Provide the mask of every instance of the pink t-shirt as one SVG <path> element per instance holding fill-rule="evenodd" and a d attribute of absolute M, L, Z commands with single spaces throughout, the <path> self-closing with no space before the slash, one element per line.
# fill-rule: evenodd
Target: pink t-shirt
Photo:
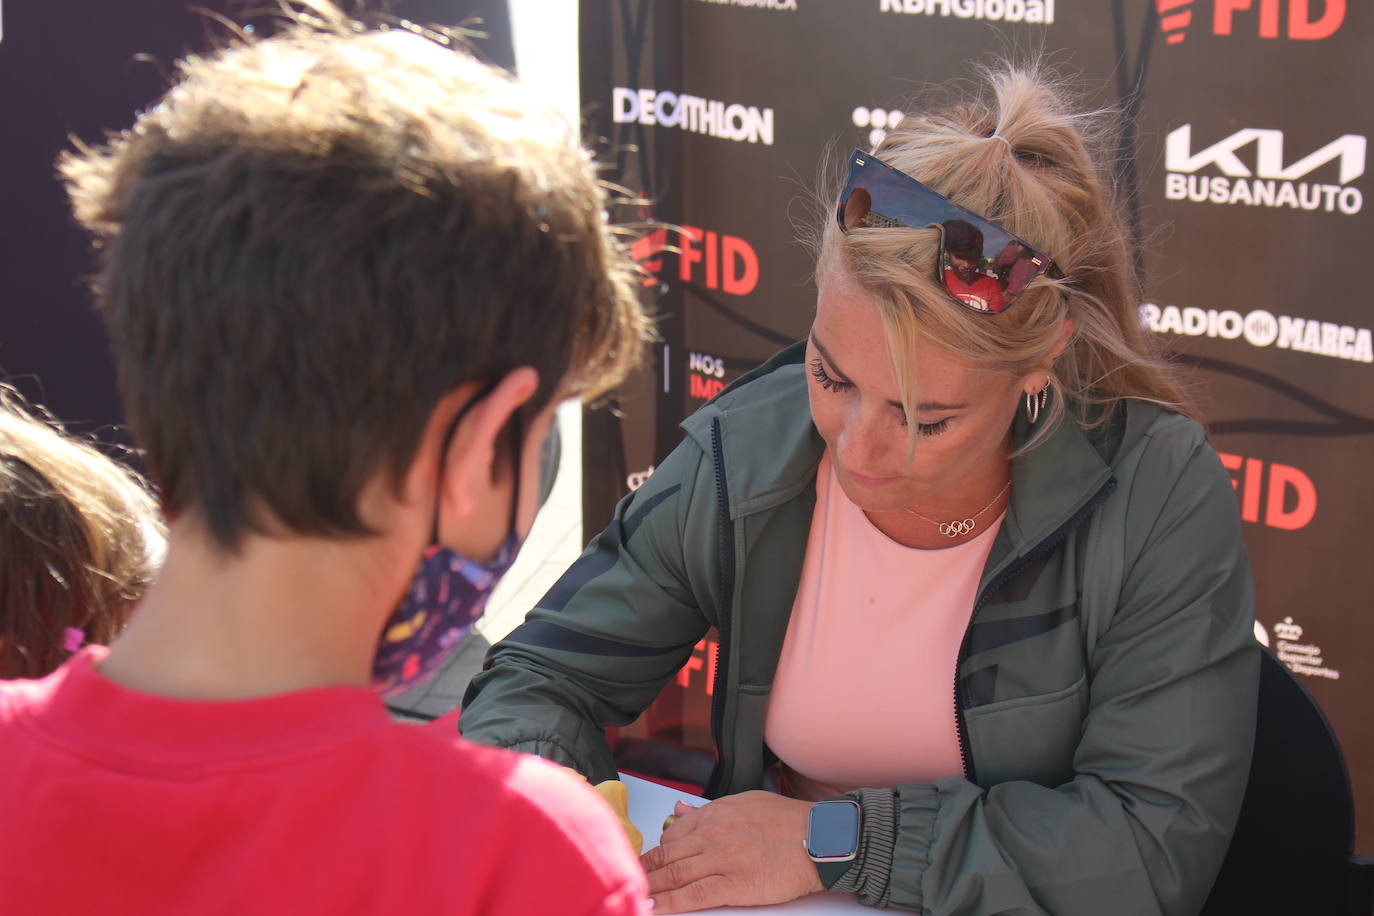
<path fill-rule="evenodd" d="M 246 701 L 188 702 L 137 693 L 101 677 L 95 666 L 104 650 L 86 649 L 45 680 L 0 682 L 0 891 L 6 912 L 32 914 L 198 914 L 512 914 L 648 914 L 646 881 L 635 856 L 607 806 L 581 781 L 546 762 L 469 743 L 433 730 L 391 723 L 377 696 L 360 688 L 326 688 Z"/>
<path fill-rule="evenodd" d="M 854 788 L 922 784 L 963 773 L 954 717 L 954 684 L 957 655 L 976 597 L 979 580 L 1002 517 L 989 520 L 981 535 L 946 549 L 912 549 L 887 538 L 845 495 L 835 479 L 828 454 L 822 458 L 817 477 L 817 498 L 800 582 L 773 685 L 765 728 L 766 743 L 784 765 L 783 791 L 810 800 L 832 797 Z"/>

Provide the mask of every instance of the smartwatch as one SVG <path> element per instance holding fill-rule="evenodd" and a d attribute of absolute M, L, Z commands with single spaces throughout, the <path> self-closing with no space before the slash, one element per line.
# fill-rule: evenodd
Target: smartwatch
<path fill-rule="evenodd" d="M 822 884 L 828 890 L 848 871 L 857 855 L 860 832 L 860 805 L 852 800 L 835 800 L 816 803 L 810 810 L 805 849 L 816 868 Z"/>

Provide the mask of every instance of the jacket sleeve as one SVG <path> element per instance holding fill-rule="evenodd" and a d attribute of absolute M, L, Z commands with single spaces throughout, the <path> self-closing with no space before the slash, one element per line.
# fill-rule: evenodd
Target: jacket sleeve
<path fill-rule="evenodd" d="M 864 903 L 941 914 L 1194 915 L 1203 905 L 1228 846 L 1246 784 L 1255 720 L 1259 655 L 1253 635 L 1254 593 L 1230 479 L 1199 432 L 1184 442 L 1150 440 L 1141 464 L 1155 463 L 1150 473 L 1136 475 L 1126 494 L 1127 529 L 1119 604 L 1100 633 L 1088 641 L 1089 700 L 1070 782 L 1054 787 L 1013 780 L 984 789 L 961 778 L 850 793 L 866 811 L 860 859 L 836 888 L 856 890 Z"/>
<path fill-rule="evenodd" d="M 632 723 L 690 656 L 693 647 L 714 622 L 714 594 L 701 571 L 689 576 L 683 554 L 685 531 L 713 532 L 715 511 L 710 463 L 690 438 L 671 453 L 643 485 L 620 501 L 610 524 L 528 614 L 524 623 L 489 651 L 483 670 L 470 684 L 459 723 L 460 732 L 470 740 L 535 754 L 573 768 L 595 782 L 617 775 L 603 727 Z"/>

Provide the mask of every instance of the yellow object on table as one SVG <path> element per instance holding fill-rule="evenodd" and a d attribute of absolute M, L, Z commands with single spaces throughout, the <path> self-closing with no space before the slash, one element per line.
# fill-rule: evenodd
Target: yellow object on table
<path fill-rule="evenodd" d="M 628 795 L 626 785 L 619 780 L 606 780 L 594 786 L 595 791 L 605 799 L 616 814 L 637 856 L 643 849 L 643 836 L 630 819 L 628 811 Z"/>
<path fill-rule="evenodd" d="M 616 815 L 636 855 L 642 854 L 643 849 L 643 835 L 630 819 L 628 809 L 628 793 L 625 784 L 617 779 L 610 779 L 593 786 L 594 790 L 606 801 Z M 564 768 L 586 781 L 586 777 L 569 767 Z"/>

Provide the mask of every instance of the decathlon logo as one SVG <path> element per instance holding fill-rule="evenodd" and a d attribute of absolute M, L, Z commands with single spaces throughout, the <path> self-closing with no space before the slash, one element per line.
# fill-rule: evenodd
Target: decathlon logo
<path fill-rule="evenodd" d="M 1243 339 L 1255 348 L 1271 346 L 1316 355 L 1374 364 L 1374 336 L 1369 328 L 1360 328 L 1307 318 L 1277 315 L 1260 308 L 1243 315 L 1235 310 L 1219 310 L 1146 303 L 1139 306 L 1142 324 L 1153 332 L 1186 336 L 1202 336 L 1230 340 Z"/>
<path fill-rule="evenodd" d="M 616 123 L 635 123 L 681 129 L 739 142 L 774 144 L 774 113 L 772 109 L 714 100 L 668 91 L 616 87 L 613 91 L 613 118 Z"/>
<path fill-rule="evenodd" d="M 870 150 L 877 148 L 885 138 L 888 131 L 896 127 L 905 115 L 899 110 L 886 110 L 882 108 L 869 108 L 860 106 L 855 108 L 852 113 L 852 120 L 855 126 L 868 131 L 868 142 Z"/>
<path fill-rule="evenodd" d="M 1284 135 L 1280 130 L 1245 128 L 1195 153 L 1192 149 L 1192 126 L 1186 124 L 1169 132 L 1166 142 L 1166 197 L 1172 200 L 1277 207 L 1357 214 L 1362 209 L 1362 192 L 1349 184 L 1365 172 L 1367 137 L 1347 133 L 1286 166 Z M 1299 180 L 1333 162 L 1339 162 L 1337 185 Z M 1254 164 L 1252 169 L 1238 154 L 1243 150 Z M 1208 169 L 1219 171 L 1221 175 L 1195 174 Z"/>
<path fill-rule="evenodd" d="M 1050 24 L 1054 22 L 1055 0 L 880 0 L 880 12 L 949 17 L 990 21 L 1020 22 Z"/>
<path fill-rule="evenodd" d="M 766 9 L 778 11 L 797 11 L 797 0 L 698 0 L 698 2 L 704 2 L 713 4 Z"/>
<path fill-rule="evenodd" d="M 1181 43 L 1195 24 L 1194 11 L 1201 28 L 1216 35 L 1227 36 L 1237 33 L 1265 38 L 1285 38 L 1297 40 L 1320 40 L 1331 36 L 1342 26 L 1345 16 L 1346 0 L 1287 0 L 1287 17 L 1281 17 L 1281 0 L 1212 0 L 1211 4 L 1189 0 L 1155 0 L 1156 9 L 1160 16 L 1160 26 L 1168 44 Z"/>

